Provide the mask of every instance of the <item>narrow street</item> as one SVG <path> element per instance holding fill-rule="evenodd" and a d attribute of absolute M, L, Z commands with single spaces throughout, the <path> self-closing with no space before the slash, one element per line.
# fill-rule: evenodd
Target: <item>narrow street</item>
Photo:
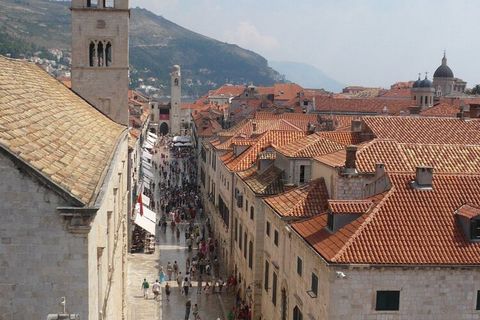
<path fill-rule="evenodd" d="M 157 214 L 156 239 L 155 251 L 153 254 L 137 253 L 128 255 L 128 298 L 130 319 L 141 320 L 161 319 L 176 320 L 184 320 L 187 299 L 191 299 L 192 308 L 197 303 L 199 311 L 199 319 L 206 320 L 227 319 L 226 315 L 233 306 L 234 301 L 233 293 L 226 294 L 225 286 L 222 293 L 218 293 L 218 286 L 215 293 L 204 291 L 206 280 L 211 284 L 218 279 L 212 271 L 210 276 L 205 274 L 202 277 L 203 288 L 198 291 L 198 269 L 191 281 L 188 296 L 182 295 L 174 275 L 168 282 L 167 267 L 168 261 L 172 264 L 176 261 L 183 277 L 186 273 L 187 259 L 191 261 L 198 251 L 195 243 L 191 252 L 188 251 L 185 234 L 189 227 L 189 222 L 183 221 L 177 224 L 181 236 L 177 237 L 176 227 L 172 228 L 169 214 L 167 219 L 168 225 L 164 227 L 159 226 L 158 222 L 162 217 L 162 211 L 157 206 L 155 210 Z M 188 158 L 175 159 L 166 147 L 160 146 L 159 150 L 154 156 L 154 162 L 161 164 L 165 158 L 171 163 L 176 159 L 180 170 L 178 175 L 169 174 L 165 177 L 156 171 L 155 183 L 158 185 L 169 180 L 171 184 L 180 188 L 189 178 L 183 167 L 188 167 Z M 157 280 L 162 266 L 164 271 L 166 280 L 161 285 L 162 289 L 159 297 L 155 301 L 151 285 Z M 144 299 L 142 289 L 142 283 L 145 278 L 149 282 L 148 299 Z M 155 187 L 155 201 L 160 201 L 165 195 L 165 191 Z M 205 221 L 197 215 L 193 223 L 200 228 L 204 227 Z M 171 294 L 167 302 L 165 287 L 167 281 L 171 288 Z M 219 276 L 225 281 L 227 277 L 222 271 L 220 261 Z M 195 319 L 191 311 L 189 319 Z"/>

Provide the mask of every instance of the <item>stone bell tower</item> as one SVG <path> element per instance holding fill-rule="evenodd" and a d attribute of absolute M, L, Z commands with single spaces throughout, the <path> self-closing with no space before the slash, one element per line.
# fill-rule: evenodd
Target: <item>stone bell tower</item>
<path fill-rule="evenodd" d="M 130 13 L 128 0 L 72 0 L 71 10 L 72 18 L 72 90 L 113 120 L 124 125 L 128 125 L 129 46 L 128 48 L 129 20 Z"/>
<path fill-rule="evenodd" d="M 171 105 L 171 117 L 170 121 L 171 127 L 171 133 L 178 135 L 182 134 L 181 125 L 182 127 L 181 92 L 181 70 L 179 65 L 173 65 L 171 73 L 171 97 L 170 101 Z"/>

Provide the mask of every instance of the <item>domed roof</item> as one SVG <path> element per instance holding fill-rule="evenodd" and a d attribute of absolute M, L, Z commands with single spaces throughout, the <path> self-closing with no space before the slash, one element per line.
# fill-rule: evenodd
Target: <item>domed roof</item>
<path fill-rule="evenodd" d="M 447 62 L 446 54 L 444 52 L 444 56 L 442 59 L 442 64 L 436 70 L 434 74 L 434 78 L 438 77 L 445 78 L 453 78 L 454 76 L 453 71 L 448 67 Z"/>
<path fill-rule="evenodd" d="M 432 82 L 426 78 L 420 82 L 419 87 L 424 88 L 428 88 L 432 87 Z"/>
<path fill-rule="evenodd" d="M 420 85 L 422 81 L 420 78 L 420 74 L 418 78 L 413 84 L 413 88 L 417 88 L 421 86 Z"/>
<path fill-rule="evenodd" d="M 453 78 L 454 77 L 453 72 L 447 65 L 440 65 L 436 70 L 434 74 L 434 77 Z"/>

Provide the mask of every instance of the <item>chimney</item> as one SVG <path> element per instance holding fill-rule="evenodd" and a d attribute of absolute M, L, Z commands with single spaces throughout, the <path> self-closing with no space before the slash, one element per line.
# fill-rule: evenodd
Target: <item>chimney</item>
<path fill-rule="evenodd" d="M 363 132 L 362 131 L 362 120 L 358 119 L 353 119 L 351 122 L 351 131 L 357 133 Z"/>
<path fill-rule="evenodd" d="M 353 145 L 350 145 L 346 147 L 346 153 L 345 168 L 347 172 L 356 172 L 356 160 L 357 146 Z"/>
<path fill-rule="evenodd" d="M 385 167 L 383 163 L 376 163 L 375 166 L 375 177 L 378 178 L 384 175 L 385 173 Z"/>
<path fill-rule="evenodd" d="M 425 166 L 417 166 L 416 168 L 415 181 L 413 181 L 413 187 L 417 189 L 432 189 L 433 185 L 433 167 Z"/>
<path fill-rule="evenodd" d="M 257 126 L 256 122 L 252 122 L 252 131 L 254 134 L 257 130 Z"/>

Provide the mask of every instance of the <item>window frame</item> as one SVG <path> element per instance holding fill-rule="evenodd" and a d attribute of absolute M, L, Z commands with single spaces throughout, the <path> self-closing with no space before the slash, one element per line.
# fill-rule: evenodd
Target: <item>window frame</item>
<path fill-rule="evenodd" d="M 266 223 L 266 234 L 269 238 L 271 234 L 271 225 L 270 221 L 267 220 Z"/>
<path fill-rule="evenodd" d="M 318 295 L 318 276 L 314 273 L 316 272 L 312 272 L 311 277 L 311 283 L 310 290 L 315 297 L 319 296 Z"/>
<path fill-rule="evenodd" d="M 296 272 L 297 270 L 297 275 L 302 276 L 303 276 L 303 261 L 298 255 L 297 258 L 297 265 Z"/>
<path fill-rule="evenodd" d="M 253 241 L 251 240 L 249 241 L 248 254 L 248 267 L 251 269 L 253 269 Z"/>
<path fill-rule="evenodd" d="M 400 309 L 400 290 L 376 290 L 375 305 L 375 311 L 388 311 L 392 312 L 399 311 Z M 392 299 L 392 297 L 396 298 L 397 301 L 387 301 L 388 299 Z M 381 294 L 388 295 L 382 297 L 381 298 L 380 293 Z M 381 300 L 384 299 L 384 301 Z"/>
<path fill-rule="evenodd" d="M 271 300 L 274 306 L 278 305 L 277 304 L 277 287 L 278 277 L 276 273 L 274 272 L 272 272 L 272 300 Z"/>
<path fill-rule="evenodd" d="M 278 248 L 279 244 L 279 232 L 276 228 L 274 231 L 274 242 L 275 246 L 277 246 Z"/>
<path fill-rule="evenodd" d="M 250 219 L 253 220 L 254 220 L 254 208 L 252 205 L 250 208 Z"/>
<path fill-rule="evenodd" d="M 270 265 L 268 261 L 269 260 L 265 260 L 264 278 L 264 289 L 267 293 L 268 292 L 269 280 L 269 273 Z"/>
<path fill-rule="evenodd" d="M 474 310 L 480 311 L 480 290 L 477 290 L 477 294 L 476 305 L 476 309 Z"/>

